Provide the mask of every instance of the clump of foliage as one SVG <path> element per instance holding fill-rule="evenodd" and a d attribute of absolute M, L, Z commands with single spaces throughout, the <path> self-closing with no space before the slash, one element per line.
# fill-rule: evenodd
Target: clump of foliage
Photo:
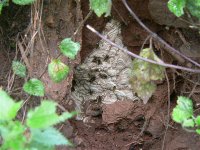
<path fill-rule="evenodd" d="M 2 145 L 0 142 L 0 150 L 6 150 L 10 149 L 15 150 L 54 150 L 56 145 L 73 145 L 57 130 L 53 126 L 70 118 L 77 114 L 74 112 L 70 113 L 66 112 L 60 115 L 56 115 L 56 103 L 52 101 L 48 100 L 42 100 L 40 105 L 34 109 L 28 111 L 27 116 L 25 123 L 20 122 L 19 120 L 15 119 L 18 111 L 22 106 L 22 101 L 16 102 L 4 91 L 0 88 L 0 139 L 3 139 Z M 48 73 L 51 79 L 52 80 L 57 83 L 60 82 L 66 78 L 69 72 L 69 67 L 62 62 L 58 59 L 53 59 L 48 66 Z M 32 78 L 23 84 L 23 90 L 30 95 L 43 97 L 45 94 L 45 89 L 44 85 L 42 81 L 36 78 Z M 62 54 L 70 58 L 74 60 L 77 54 L 80 49 L 80 44 L 72 41 L 70 38 L 65 38 L 61 43 L 59 47 Z M 12 69 L 14 73 L 18 76 L 22 78 L 26 78 L 26 66 L 19 61 L 12 61 Z"/>
<path fill-rule="evenodd" d="M 63 81 L 67 76 L 69 72 L 69 67 L 62 62 L 61 60 L 57 59 L 53 59 L 49 65 L 48 66 L 48 72 L 51 79 L 53 81 L 57 83 Z M 60 50 L 61 53 L 65 56 L 73 60 L 76 56 L 78 52 L 80 49 L 80 44 L 71 40 L 71 38 L 66 38 L 62 40 L 59 46 Z"/>
<path fill-rule="evenodd" d="M 169 0 L 168 5 L 169 10 L 173 13 L 178 17 L 182 16 L 184 13 L 184 9 L 187 9 L 191 14 L 199 19 L 200 19 L 200 0 Z"/>
<path fill-rule="evenodd" d="M 49 63 L 48 68 L 48 73 L 51 80 L 57 83 L 58 83 L 64 80 L 67 76 L 69 72 L 69 67 L 62 62 L 61 61 L 60 59 L 54 59 Z M 34 96 L 44 96 L 45 92 L 45 90 L 43 82 L 36 78 L 32 78 L 23 85 L 23 90 L 27 93 Z M 75 58 L 77 54 L 80 49 L 80 44 L 72 41 L 70 38 L 65 38 L 67 39 L 62 40 L 60 45 L 59 46 L 61 53 L 71 59 L 75 59 Z M 22 78 L 25 78 L 26 76 L 26 66 L 22 63 L 19 61 L 13 61 L 12 64 L 12 69 L 14 73 L 18 76 Z"/>
<path fill-rule="evenodd" d="M 53 127 L 53 126 L 70 118 L 74 116 L 77 112 L 70 112 L 72 113 L 64 112 L 63 114 L 59 115 L 56 114 L 56 103 L 52 101 L 48 100 L 42 100 L 40 105 L 33 109 L 28 111 L 25 123 L 23 123 L 16 119 L 17 113 L 22 106 L 23 101 L 16 102 L 4 91 L 1 88 L 0 91 L 0 136 L 3 140 L 0 146 L 0 150 L 9 150 L 7 149 L 14 150 L 54 150 L 56 145 L 72 145 L 57 129 Z"/>
<path fill-rule="evenodd" d="M 77 114 L 74 112 L 70 113 L 66 112 L 60 115 L 56 115 L 56 103 L 52 101 L 48 100 L 42 100 L 40 105 L 34 109 L 28 111 L 27 116 L 25 123 L 23 123 L 16 119 L 17 113 L 22 106 L 23 101 L 16 102 L 4 91 L 0 87 L 0 139 L 4 139 L 0 143 L 0 149 L 3 150 L 45 150 L 54 150 L 56 145 L 72 145 L 60 132 L 53 127 L 53 126 L 70 118 Z M 67 76 L 69 71 L 69 67 L 63 63 L 58 59 L 53 59 L 51 63 L 48 66 L 48 72 L 50 77 L 53 81 L 57 83 L 63 81 Z M 23 84 L 23 90 L 27 93 L 34 96 L 39 96 L 43 97 L 45 94 L 45 88 L 43 82 L 36 78 L 32 78 Z M 70 38 L 65 38 L 61 43 L 59 47 L 62 54 L 70 58 L 74 60 L 77 54 L 80 49 L 80 44 L 72 41 Z M 22 78 L 25 78 L 27 74 L 26 71 L 26 66 L 19 61 L 15 60 L 12 63 L 12 69 L 14 74 Z M 25 5 L 33 3 L 36 0 L 12 0 L 13 3 L 20 5 Z M 0 13 L 1 13 L 3 6 L 7 6 L 9 4 L 9 0 L 0 1 Z"/>
<path fill-rule="evenodd" d="M 192 100 L 186 97 L 180 96 L 178 98 L 176 107 L 173 110 L 172 115 L 172 119 L 176 122 L 181 124 L 183 128 L 187 128 L 187 129 L 189 128 L 193 130 L 191 131 L 194 131 L 199 134 L 200 134 L 200 115 L 199 115 L 195 117 L 193 108 L 193 104 Z"/>
<path fill-rule="evenodd" d="M 180 96 L 178 98 L 176 107 L 173 110 L 172 115 L 172 119 L 176 122 L 181 124 L 184 129 L 188 129 L 189 128 L 199 134 L 200 134 L 200 115 L 199 115 L 195 117 L 193 108 L 193 104 L 192 100 L 186 97 Z M 195 17 L 199 19 L 200 19 L 200 0 L 169 0 L 168 2 L 168 6 L 169 10 L 173 13 L 178 17 L 179 17 L 185 14 L 184 10 L 188 10 L 189 13 Z"/>
<path fill-rule="evenodd" d="M 146 104 L 156 89 L 156 84 L 153 82 L 157 80 L 162 80 L 164 77 L 164 67 L 144 61 L 139 59 L 135 59 L 133 62 L 130 80 L 131 84 L 133 89 L 143 101 Z M 148 48 L 141 50 L 140 55 L 142 57 L 153 60 L 158 62 L 162 62 L 161 61 L 156 55 L 151 48 Z"/>

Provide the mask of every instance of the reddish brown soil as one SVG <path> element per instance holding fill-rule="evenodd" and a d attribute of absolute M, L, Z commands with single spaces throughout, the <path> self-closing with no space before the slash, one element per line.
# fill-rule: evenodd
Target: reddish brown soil
<path fill-rule="evenodd" d="M 193 85 L 186 83 L 182 76 L 178 76 L 171 70 L 167 70 L 170 84 L 170 91 L 168 91 L 168 85 L 166 80 L 158 83 L 157 91 L 145 106 L 142 102 L 129 102 L 125 101 L 103 106 L 103 112 L 101 116 L 95 117 L 88 117 L 85 123 L 73 119 L 58 126 L 65 136 L 66 136 L 73 142 L 75 146 L 71 148 L 62 147 L 58 147 L 59 150 L 141 150 L 160 150 L 164 145 L 164 150 L 200 150 L 200 137 L 193 133 L 189 133 L 185 131 L 171 120 L 167 123 L 168 115 L 168 111 L 171 113 L 173 107 L 175 106 L 177 95 L 184 94 L 181 90 L 190 90 Z M 114 6 L 112 10 L 112 17 L 122 22 L 122 34 L 125 45 L 134 53 L 139 53 L 141 46 L 148 35 L 132 18 L 122 4 L 120 0 L 113 0 Z M 51 50 L 56 49 L 57 43 L 63 38 L 74 33 L 64 26 L 71 21 L 69 20 L 64 20 L 62 32 L 57 32 L 57 21 L 62 20 L 63 15 L 60 11 L 64 9 L 56 9 L 57 13 L 55 15 L 53 6 L 48 7 L 48 5 L 44 7 L 45 14 L 44 18 L 45 26 L 44 24 L 47 43 L 46 47 Z M 150 16 L 148 9 L 149 0 L 133 0 L 129 3 L 136 13 L 149 28 L 160 35 L 171 44 L 177 48 L 181 42 L 179 37 L 174 33 L 175 29 L 165 30 L 164 26 L 159 25 L 154 22 Z M 7 87 L 7 81 L 12 59 L 15 57 L 15 50 L 11 46 L 12 43 L 5 44 L 7 37 L 10 39 L 17 36 L 17 33 L 7 31 L 5 25 L 3 22 L 4 18 L 0 15 L 0 62 L 1 66 L 0 75 L 0 86 Z M 100 39 L 84 27 L 82 33 L 76 37 L 77 41 L 82 41 L 82 49 L 80 53 L 80 57 L 82 61 L 86 58 L 89 53 L 96 47 L 99 40 Z M 73 102 L 64 94 L 70 94 L 71 81 L 73 77 L 73 72 L 71 72 L 70 76 L 67 80 L 68 84 L 64 86 L 66 89 L 62 89 L 63 92 L 61 96 L 53 93 L 53 97 L 59 97 L 58 103 L 69 110 L 74 110 Z M 106 23 L 111 18 L 97 18 L 93 13 L 85 23 L 95 27 L 98 31 L 102 31 Z M 155 41 L 156 52 L 168 63 L 178 63 L 170 55 L 164 52 L 161 54 L 161 50 L 165 49 Z M 81 1 L 83 18 L 88 14 L 88 1 Z M 28 20 L 9 20 L 9 24 L 6 26 L 19 26 L 23 22 L 28 22 Z M 199 102 L 198 93 L 192 95 L 192 97 L 198 105 Z M 70 62 L 71 67 L 75 67 L 80 60 L 79 58 L 74 62 Z M 78 23 L 75 21 L 70 24 L 70 28 L 74 30 L 73 24 Z M 75 6 L 73 6 L 69 9 L 73 10 L 73 14 L 75 15 Z M 168 99 L 170 99 L 170 111 L 168 108 Z M 37 49 L 42 48 L 36 41 Z M 41 74 L 41 70 L 35 72 L 35 74 Z M 20 83 L 17 83 L 13 85 L 19 87 Z M 38 64 L 42 62 L 36 62 L 40 59 L 33 60 Z M 191 37 L 187 36 L 187 40 Z M 63 7 L 65 3 L 63 0 Z M 25 28 L 25 26 L 21 27 L 19 28 Z M 169 92 L 170 97 L 167 96 Z M 69 62 L 69 60 L 64 61 Z M 49 80 L 45 78 L 44 80 Z M 63 88 L 63 86 L 58 87 Z"/>

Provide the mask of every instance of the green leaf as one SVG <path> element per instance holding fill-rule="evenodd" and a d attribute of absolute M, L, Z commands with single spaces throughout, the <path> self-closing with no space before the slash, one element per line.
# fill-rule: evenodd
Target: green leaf
<path fill-rule="evenodd" d="M 154 93 L 156 89 L 156 85 L 152 82 L 147 82 L 143 83 L 139 81 L 135 78 L 132 77 L 130 81 L 134 92 L 136 92 L 138 96 L 142 99 L 144 104 L 146 104 L 152 95 Z"/>
<path fill-rule="evenodd" d="M 198 116 L 195 118 L 195 122 L 197 126 L 200 126 L 200 116 Z"/>
<path fill-rule="evenodd" d="M 32 139 L 32 141 L 42 145 L 50 147 L 58 145 L 72 145 L 61 133 L 54 128 L 53 127 L 49 127 L 49 128 L 43 130 L 39 129 L 31 129 Z"/>
<path fill-rule="evenodd" d="M 105 17 L 109 16 L 111 11 L 112 1 L 110 0 L 90 0 L 90 6 L 91 10 L 93 10 L 99 18 L 101 16 L 105 13 Z"/>
<path fill-rule="evenodd" d="M 31 79 L 23 85 L 23 88 L 25 92 L 31 95 L 36 96 L 44 96 L 44 87 L 43 83 L 39 80 L 35 78 L 33 78 Z"/>
<path fill-rule="evenodd" d="M 186 6 L 192 15 L 198 18 L 199 20 L 200 18 L 200 0 L 188 0 Z"/>
<path fill-rule="evenodd" d="M 187 119 L 183 121 L 182 126 L 185 127 L 194 127 L 195 124 L 193 119 Z"/>
<path fill-rule="evenodd" d="M 16 121 L 17 122 L 9 121 L 9 123 L 7 123 L 5 122 L 0 124 L 0 137 L 1 135 L 3 139 L 3 143 L 1 149 L 4 150 L 11 150 L 9 149 L 16 150 L 20 150 L 24 149 L 25 144 L 26 140 L 25 135 L 24 137 L 25 127 L 20 123 L 22 122 Z"/>
<path fill-rule="evenodd" d="M 56 106 L 57 104 L 55 102 L 51 101 L 43 100 L 45 101 L 42 101 L 40 106 L 36 107 L 35 109 L 28 112 L 27 119 L 27 125 L 32 128 L 39 128 L 43 129 L 49 127 L 58 123 L 62 122 L 70 117 L 70 113 L 63 113 L 62 115 L 58 116 L 56 113 Z"/>
<path fill-rule="evenodd" d="M 20 108 L 22 104 L 22 101 L 20 102 L 15 103 L 13 99 L 4 91 L 1 88 L 0 90 L 0 121 L 4 120 L 2 121 L 9 120 L 7 121 L 14 119 L 16 117 L 17 113 Z"/>
<path fill-rule="evenodd" d="M 164 77 L 164 69 L 166 69 L 162 66 L 150 63 L 139 59 L 135 59 L 133 62 L 132 70 L 131 75 L 135 77 L 137 77 L 137 79 L 143 82 L 154 81 L 158 80 L 162 80 Z M 146 49 L 141 50 L 140 55 L 141 57 L 153 60 L 158 62 L 162 62 L 161 61 L 150 48 L 146 48 Z"/>
<path fill-rule="evenodd" d="M 78 114 L 76 111 L 71 111 L 73 112 L 68 113 L 70 112 L 65 112 L 61 115 L 63 116 L 59 116 L 63 119 L 60 120 L 66 120 L 71 118 Z"/>
<path fill-rule="evenodd" d="M 20 62 L 18 61 L 12 61 L 12 68 L 14 73 L 20 77 L 24 78 L 25 76 L 26 78 L 26 66 Z"/>
<path fill-rule="evenodd" d="M 169 0 L 168 5 L 169 10 L 173 13 L 178 17 L 182 16 L 184 13 L 184 11 L 183 10 L 186 5 L 186 0 Z"/>
<path fill-rule="evenodd" d="M 3 3 L 0 2 L 0 16 L 3 8 Z"/>
<path fill-rule="evenodd" d="M 13 3 L 20 5 L 27 5 L 31 4 L 36 0 L 12 0 Z"/>
<path fill-rule="evenodd" d="M 80 49 L 80 44 L 76 42 L 74 42 L 70 39 L 72 38 L 64 38 L 66 39 L 62 40 L 59 46 L 61 53 L 66 56 L 70 58 L 71 59 L 75 59 L 75 57 Z"/>
<path fill-rule="evenodd" d="M 55 150 L 55 146 L 49 146 L 51 147 L 43 145 L 40 143 L 34 142 L 36 141 L 31 141 L 30 145 L 29 143 L 30 150 Z M 29 150 L 29 149 L 28 148 L 28 150 Z"/>
<path fill-rule="evenodd" d="M 68 74 L 69 70 L 69 67 L 63 63 L 59 60 L 58 59 L 54 59 L 48 66 L 48 72 L 51 79 L 55 82 L 60 82 L 66 78 Z"/>
<path fill-rule="evenodd" d="M 152 83 L 154 82 L 152 81 L 161 80 L 164 78 L 164 72 L 165 68 L 159 65 L 158 65 L 143 61 L 144 60 L 135 59 L 133 62 L 130 80 L 131 84 L 133 89 L 143 101 L 146 104 L 149 99 L 152 95 L 153 93 L 156 89 L 156 84 Z M 141 51 L 140 54 L 141 57 L 146 58 L 159 62 L 161 62 L 161 61 L 150 48 L 146 48 Z"/>
<path fill-rule="evenodd" d="M 196 133 L 199 134 L 200 134 L 200 129 L 196 129 Z"/>
<path fill-rule="evenodd" d="M 187 112 L 186 112 L 182 110 L 181 110 L 177 107 L 176 106 L 173 110 L 172 114 L 172 118 L 175 122 L 180 123 L 181 123 L 186 119 L 192 116 L 187 114 L 189 113 Z M 186 113 L 187 117 L 185 115 Z"/>
<path fill-rule="evenodd" d="M 1 0 L 0 3 L 0 15 L 1 15 L 2 10 L 4 6 L 8 6 L 9 4 L 9 0 L 2 0 L 4 1 Z"/>
<path fill-rule="evenodd" d="M 183 121 L 188 119 L 193 116 L 193 105 L 192 100 L 189 99 L 189 98 L 181 96 L 178 97 L 178 98 L 176 107 L 174 108 L 172 114 L 172 118 L 175 122 L 179 123 L 183 123 Z"/>

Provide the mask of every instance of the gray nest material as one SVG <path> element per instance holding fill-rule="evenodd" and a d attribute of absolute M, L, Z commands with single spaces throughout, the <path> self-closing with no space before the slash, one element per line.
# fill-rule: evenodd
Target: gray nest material
<path fill-rule="evenodd" d="M 101 101 L 101 103 L 106 104 L 110 104 L 122 100 L 129 100 L 133 101 L 139 98 L 135 96 L 135 95 L 131 88 L 129 81 L 129 77 L 132 60 L 128 54 L 117 48 L 112 46 L 105 41 L 101 40 L 99 43 L 99 47 L 93 50 L 93 51 L 86 59 L 83 64 L 79 65 L 75 71 L 74 78 L 75 81 L 74 90 L 72 93 L 72 98 L 75 102 L 76 106 L 76 111 L 83 112 L 84 103 L 89 102 Z M 103 30 L 103 35 L 107 36 L 107 38 L 111 40 L 117 44 L 123 47 L 121 32 L 121 27 L 119 21 L 112 20 L 107 23 L 104 32 Z M 78 116 L 78 119 L 84 119 L 80 116 Z"/>

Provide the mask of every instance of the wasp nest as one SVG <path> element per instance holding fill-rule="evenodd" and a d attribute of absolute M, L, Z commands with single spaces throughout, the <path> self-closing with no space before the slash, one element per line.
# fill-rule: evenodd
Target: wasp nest
<path fill-rule="evenodd" d="M 72 93 L 72 97 L 75 102 L 77 111 L 82 112 L 83 110 L 84 103 L 88 102 L 101 101 L 101 103 L 108 104 L 114 103 L 115 101 L 122 100 L 134 100 L 138 99 L 134 94 L 132 90 L 130 85 L 129 80 L 130 67 L 132 63 L 131 57 L 126 53 L 102 40 L 99 43 L 99 47 L 93 50 L 93 51 L 85 60 L 83 64 L 79 65 L 75 71 L 74 78 L 75 83 L 74 85 L 74 89 Z M 121 32 L 121 28 L 120 23 L 112 19 L 106 26 L 103 34 L 109 39 L 119 45 L 123 47 Z M 78 119 L 83 119 L 80 115 Z"/>

